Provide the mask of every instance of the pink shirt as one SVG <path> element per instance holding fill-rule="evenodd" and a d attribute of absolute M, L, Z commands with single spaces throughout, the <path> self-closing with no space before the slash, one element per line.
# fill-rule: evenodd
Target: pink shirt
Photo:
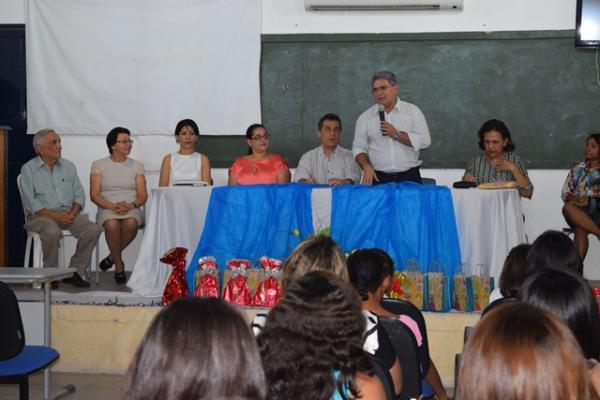
<path fill-rule="evenodd" d="M 280 155 L 271 155 L 269 158 L 258 161 L 250 161 L 246 156 L 238 157 L 229 169 L 230 174 L 235 176 L 239 185 L 268 184 L 277 183 L 277 177 L 282 170 L 289 170 L 287 165 Z"/>
<path fill-rule="evenodd" d="M 411 331 L 414 334 L 418 347 L 421 347 L 423 340 L 422 341 L 422 336 L 417 323 L 415 320 L 410 317 L 406 315 L 400 315 L 396 318 L 406 325 Z"/>

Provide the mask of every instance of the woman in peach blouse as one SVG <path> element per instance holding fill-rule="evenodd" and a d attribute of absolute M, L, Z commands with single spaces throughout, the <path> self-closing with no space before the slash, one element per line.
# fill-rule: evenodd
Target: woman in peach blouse
<path fill-rule="evenodd" d="M 235 161 L 229 169 L 229 174 L 228 185 L 237 185 L 270 184 L 277 183 L 290 183 L 290 173 L 287 165 L 281 156 L 269 153 L 268 151 L 270 136 L 265 127 L 261 124 L 253 124 L 246 130 L 246 140 L 249 146 L 248 155 L 239 157 Z"/>

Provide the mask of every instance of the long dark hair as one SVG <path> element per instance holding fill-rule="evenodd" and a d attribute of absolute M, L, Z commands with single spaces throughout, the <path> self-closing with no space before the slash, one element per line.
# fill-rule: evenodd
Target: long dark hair
<path fill-rule="evenodd" d="M 362 348 L 362 337 L 365 326 L 365 320 L 361 312 L 358 295 L 348 283 L 326 272 L 314 271 L 306 274 L 294 282 L 287 290 L 283 299 L 268 315 L 264 329 L 257 338 L 262 358 L 269 390 L 267 399 L 280 400 L 296 399 L 329 400 L 335 392 L 336 388 L 347 384 L 354 397 L 358 395 L 354 380 L 355 374 L 359 372 L 371 373 L 371 367 L 368 359 Z M 337 382 L 333 375 L 339 371 Z"/>
<path fill-rule="evenodd" d="M 151 324 L 140 345 L 128 370 L 125 386 L 124 400 L 174 400 L 228 398 L 242 398 L 252 400 L 263 400 L 266 390 L 264 376 L 255 340 L 243 317 L 234 309 L 222 300 L 211 298 L 195 298 L 190 297 L 177 300 L 159 312 Z"/>
<path fill-rule="evenodd" d="M 553 313 L 560 319 L 567 324 L 578 341 L 586 358 L 600 359 L 600 317 L 595 299 L 591 289 L 583 279 L 573 274 L 558 270 L 546 270 L 530 276 L 523 284 L 517 295 L 518 299 Z"/>
<path fill-rule="evenodd" d="M 528 252 L 531 247 L 530 244 L 523 243 L 516 246 L 511 249 L 504 263 L 502 271 L 499 280 L 499 287 L 501 294 L 505 297 L 514 297 L 522 284 L 528 276 L 527 273 L 527 258 Z"/>
<path fill-rule="evenodd" d="M 527 255 L 527 276 L 545 269 L 552 268 L 563 270 L 579 274 L 582 274 L 582 262 L 578 251 L 573 241 L 567 235 L 562 232 L 554 230 L 547 230 L 535 239 Z"/>

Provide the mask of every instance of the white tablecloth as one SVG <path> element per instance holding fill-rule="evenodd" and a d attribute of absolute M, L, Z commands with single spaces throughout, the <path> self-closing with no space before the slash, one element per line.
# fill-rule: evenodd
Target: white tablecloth
<path fill-rule="evenodd" d="M 147 208 L 145 229 L 139 255 L 127 285 L 136 295 L 154 297 L 161 296 L 172 268 L 168 265 L 160 263 L 159 259 L 168 250 L 174 247 L 186 247 L 189 251 L 187 257 L 188 263 L 196 248 L 203 229 L 212 187 L 170 187 L 152 189 L 151 201 Z"/>
<path fill-rule="evenodd" d="M 497 286 L 504 261 L 509 251 L 515 246 L 526 241 L 520 195 L 516 189 L 486 190 L 472 189 L 452 189 L 452 193 L 463 264 L 467 263 L 472 268 L 482 264 L 489 268 L 491 275 L 495 277 Z"/>
<path fill-rule="evenodd" d="M 181 246 L 189 249 L 188 262 L 191 258 L 199 241 L 203 228 L 212 187 L 171 187 L 152 189 L 152 198 L 148 207 L 147 220 L 139 256 L 127 285 L 138 295 L 154 297 L 161 296 L 172 268 L 159 262 L 160 257 L 172 247 Z M 504 260 L 509 250 L 516 245 L 525 241 L 525 236 L 520 198 L 517 190 L 452 189 L 452 194 L 460 243 L 462 260 L 472 266 L 483 264 L 490 267 L 491 274 L 498 280 Z M 313 224 L 316 231 L 329 226 L 331 210 L 331 189 L 313 189 Z"/>

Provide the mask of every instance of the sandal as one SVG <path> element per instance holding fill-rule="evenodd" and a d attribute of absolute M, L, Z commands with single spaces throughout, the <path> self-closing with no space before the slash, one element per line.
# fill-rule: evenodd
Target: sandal
<path fill-rule="evenodd" d="M 119 284 L 125 284 L 127 280 L 127 277 L 125 272 L 123 271 L 119 272 L 115 272 L 114 277 L 116 283 Z"/>
<path fill-rule="evenodd" d="M 110 255 L 109 255 L 100 262 L 99 265 L 100 270 L 105 271 L 109 270 L 113 265 L 115 263 L 110 259 Z"/>

